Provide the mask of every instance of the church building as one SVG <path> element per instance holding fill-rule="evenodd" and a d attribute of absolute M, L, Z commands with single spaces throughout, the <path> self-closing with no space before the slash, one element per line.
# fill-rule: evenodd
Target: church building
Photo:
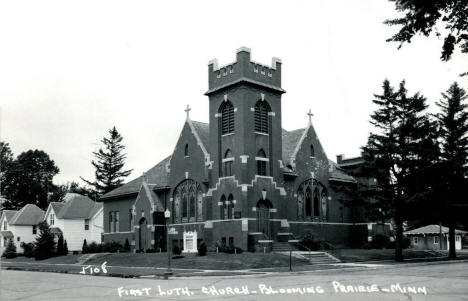
<path fill-rule="evenodd" d="M 281 85 L 282 62 L 274 57 L 270 67 L 251 60 L 250 49 L 244 47 L 237 50 L 235 63 L 219 67 L 216 59 L 208 63 L 208 90 L 205 94 L 209 102 L 209 124 L 191 120 L 188 106 L 186 120 L 173 153 L 150 169 L 140 177 L 104 195 L 101 199 L 104 204 L 104 241 L 117 241 L 123 244 L 128 240 L 134 251 L 166 250 L 167 229 L 171 246 L 177 245 L 186 252 L 195 252 L 202 241 L 212 250 L 217 246 L 235 246 L 249 251 L 271 249 L 276 242 L 294 242 L 309 235 L 337 246 L 358 246 L 367 241 L 367 225 L 364 219 L 364 210 L 352 197 L 352 192 L 356 187 L 356 180 L 328 158 L 312 125 L 311 112 L 306 128 L 289 131 L 282 129 L 281 96 L 285 92 Z M 170 218 L 166 220 L 164 214 L 167 208 L 170 212 Z"/>

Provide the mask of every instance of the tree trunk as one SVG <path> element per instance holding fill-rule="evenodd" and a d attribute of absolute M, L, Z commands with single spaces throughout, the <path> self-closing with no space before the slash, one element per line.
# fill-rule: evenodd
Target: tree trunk
<path fill-rule="evenodd" d="M 455 243 L 455 225 L 452 223 L 450 223 L 449 226 L 449 258 L 456 258 Z"/>
<path fill-rule="evenodd" d="M 398 218 L 395 218 L 395 225 L 396 227 L 395 232 L 396 237 L 395 240 L 395 261 L 399 261 L 400 262 L 404 260 L 403 255 L 402 249 L 403 243 L 403 225 L 402 221 Z"/>

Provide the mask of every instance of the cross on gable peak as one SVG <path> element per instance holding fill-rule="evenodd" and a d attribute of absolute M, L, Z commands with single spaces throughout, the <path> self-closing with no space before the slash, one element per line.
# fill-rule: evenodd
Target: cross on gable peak
<path fill-rule="evenodd" d="M 308 112 L 307 113 L 307 114 L 309 118 L 309 124 L 313 123 L 312 122 L 312 116 L 314 115 L 311 110 L 310 108 Z"/>
<path fill-rule="evenodd" d="M 184 110 L 186 113 L 186 118 L 189 119 L 190 117 L 189 118 L 189 113 L 191 110 L 190 106 L 189 105 L 188 103 L 187 106 L 185 110 Z"/>

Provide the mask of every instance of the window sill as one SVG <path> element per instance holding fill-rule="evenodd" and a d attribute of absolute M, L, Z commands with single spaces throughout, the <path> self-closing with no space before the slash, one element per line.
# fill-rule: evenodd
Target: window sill
<path fill-rule="evenodd" d="M 254 133 L 259 135 L 270 136 L 268 135 L 270 134 L 266 133 L 255 131 Z"/>
<path fill-rule="evenodd" d="M 223 137 L 230 136 L 235 134 L 235 132 L 230 132 L 232 133 L 222 134 L 221 137 Z"/>
<path fill-rule="evenodd" d="M 185 156 L 183 157 L 185 158 L 189 158 L 191 156 L 187 155 Z"/>

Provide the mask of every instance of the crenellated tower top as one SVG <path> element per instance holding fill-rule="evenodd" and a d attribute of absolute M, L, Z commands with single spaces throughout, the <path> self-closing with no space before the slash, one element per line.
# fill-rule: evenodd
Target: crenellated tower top
<path fill-rule="evenodd" d="M 236 57 L 236 61 L 230 64 L 220 67 L 216 58 L 212 60 L 208 63 L 209 75 L 209 89 L 204 95 L 209 95 L 226 87 L 236 83 L 244 82 L 265 87 L 265 88 L 275 90 L 281 93 L 285 92 L 281 87 L 281 60 L 277 58 L 273 57 L 271 66 L 267 66 L 250 60 L 250 56 L 251 52 L 250 48 L 242 47 L 237 50 Z"/>

